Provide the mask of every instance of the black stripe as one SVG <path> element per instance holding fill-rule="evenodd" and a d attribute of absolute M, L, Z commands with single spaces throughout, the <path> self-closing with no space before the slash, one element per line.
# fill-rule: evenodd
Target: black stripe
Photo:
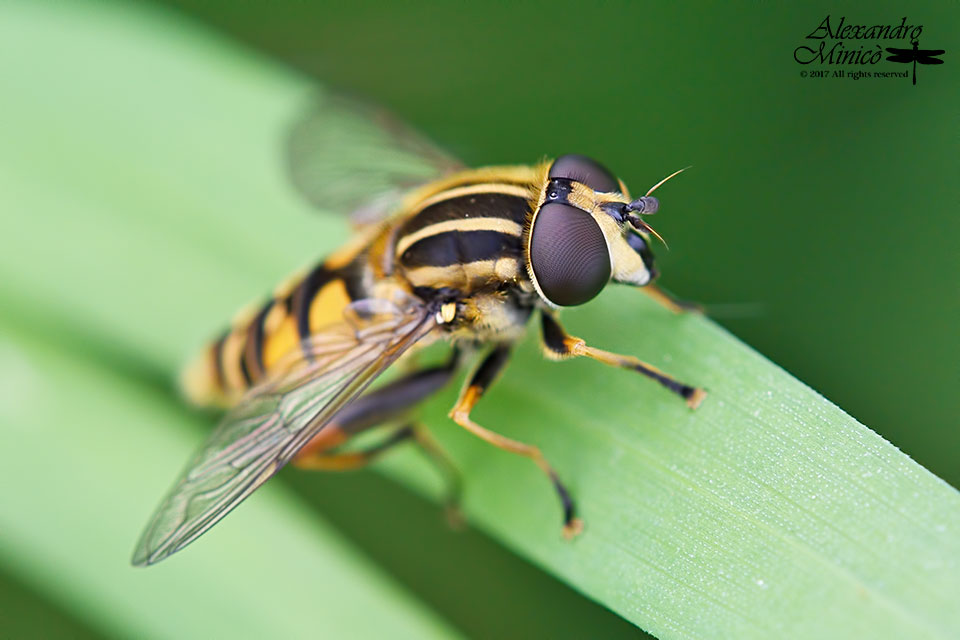
<path fill-rule="evenodd" d="M 488 230 L 477 230 L 464 232 L 454 231 L 445 232 L 424 238 L 411 245 L 401 256 L 401 262 L 408 268 L 424 266 L 443 266 L 509 257 L 518 258 L 522 253 L 521 238 L 511 234 Z"/>
<path fill-rule="evenodd" d="M 567 336 L 562 328 L 556 320 L 550 313 L 543 311 L 541 315 L 542 327 L 542 337 L 544 345 L 551 351 L 559 355 L 569 355 L 569 350 L 565 342 Z"/>
<path fill-rule="evenodd" d="M 216 340 L 212 346 L 212 356 L 214 367 L 214 377 L 216 385 L 222 390 L 226 391 L 226 381 L 223 366 L 222 357 L 224 342 L 231 333 L 227 330 Z"/>
<path fill-rule="evenodd" d="M 364 273 L 367 265 L 366 260 L 359 259 L 355 259 L 352 263 L 337 271 L 337 275 L 341 278 L 344 283 L 347 294 L 352 301 L 354 301 L 366 298 L 370 295 L 364 283 Z"/>
<path fill-rule="evenodd" d="M 511 220 L 523 226 L 528 212 L 528 203 L 525 198 L 513 195 L 494 193 L 480 193 L 460 196 L 438 202 L 427 207 L 410 219 L 401 230 L 399 238 L 439 222 L 468 218 L 499 218 Z"/>
<path fill-rule="evenodd" d="M 297 287 L 295 291 L 291 296 L 295 301 L 293 306 L 298 333 L 302 341 L 307 339 L 311 333 L 309 318 L 311 303 L 319 291 L 334 278 L 335 274 L 327 269 L 324 265 L 320 264 L 315 268 L 308 275 Z"/>
<path fill-rule="evenodd" d="M 481 394 L 490 386 L 496 377 L 503 369 L 509 359 L 511 351 L 510 345 L 506 344 L 497 346 L 483 361 L 470 380 L 470 387 L 476 387 Z"/>
<path fill-rule="evenodd" d="M 246 360 L 244 352 L 240 352 L 239 364 L 242 375 L 246 386 L 249 387 L 253 385 L 253 379 Z"/>
<path fill-rule="evenodd" d="M 267 315 L 273 307 L 275 301 L 271 299 L 266 303 L 252 320 L 248 328 L 243 355 L 245 367 L 253 377 L 261 377 L 264 372 L 263 356 L 264 336 L 264 322 Z"/>

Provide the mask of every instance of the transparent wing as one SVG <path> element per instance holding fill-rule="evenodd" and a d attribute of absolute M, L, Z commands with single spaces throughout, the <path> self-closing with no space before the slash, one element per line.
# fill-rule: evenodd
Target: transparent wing
<path fill-rule="evenodd" d="M 310 341 L 278 367 L 278 373 L 248 393 L 235 409 L 229 412 L 194 457 L 159 508 L 143 534 L 133 558 L 133 565 L 150 565 L 169 556 L 199 537 L 278 471 L 329 422 L 330 418 L 363 391 L 370 382 L 410 347 L 436 327 L 435 314 L 419 301 L 407 297 L 397 301 L 374 299 L 356 301 L 348 307 L 344 323 L 312 337 Z"/>
<path fill-rule="evenodd" d="M 291 131 L 286 148 L 288 170 L 294 184 L 307 200 L 319 208 L 349 215 L 355 224 L 361 225 L 379 221 L 388 214 L 403 191 L 463 168 L 462 164 L 429 142 L 417 132 L 386 111 L 339 95 L 323 94 L 297 121 Z"/>

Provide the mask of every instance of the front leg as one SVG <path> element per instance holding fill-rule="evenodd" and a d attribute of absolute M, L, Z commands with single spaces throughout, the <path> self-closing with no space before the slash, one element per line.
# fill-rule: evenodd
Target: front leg
<path fill-rule="evenodd" d="M 698 303 L 680 299 L 673 296 L 654 284 L 650 283 L 640 288 L 640 291 L 646 294 L 662 306 L 671 311 L 678 314 L 687 312 L 704 313 L 704 306 Z"/>
<path fill-rule="evenodd" d="M 568 335 L 559 323 L 550 313 L 543 311 L 541 315 L 542 321 L 542 333 L 544 350 L 548 356 L 557 359 L 579 356 L 584 356 L 597 360 L 606 364 L 636 371 L 658 382 L 671 391 L 684 398 L 690 408 L 696 409 L 706 397 L 706 392 L 702 389 L 685 384 L 654 367 L 632 356 L 616 354 L 588 346 L 583 339 Z"/>

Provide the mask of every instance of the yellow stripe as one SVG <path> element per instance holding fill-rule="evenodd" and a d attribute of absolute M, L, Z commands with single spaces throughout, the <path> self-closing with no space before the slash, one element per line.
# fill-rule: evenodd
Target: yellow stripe
<path fill-rule="evenodd" d="M 492 280 L 509 281 L 515 279 L 520 273 L 519 261 L 514 258 L 502 258 L 497 260 L 486 260 L 446 266 L 428 266 L 411 269 L 405 273 L 405 277 L 415 286 L 421 286 L 435 288 L 443 286 L 464 287 L 485 280 Z"/>
<path fill-rule="evenodd" d="M 508 281 L 516 279 L 520 273 L 520 260 L 511 258 L 509 259 L 502 258 L 495 261 L 493 269 L 495 276 L 501 280 Z"/>
<path fill-rule="evenodd" d="M 464 276 L 461 264 L 440 267 L 432 266 L 420 267 L 405 272 L 406 279 L 415 287 L 425 287 L 438 288 L 444 286 L 456 287 L 463 284 Z"/>
<path fill-rule="evenodd" d="M 226 404 L 225 392 L 216 383 L 215 363 L 213 358 L 214 352 L 212 348 L 208 346 L 202 353 L 185 368 L 180 379 L 181 388 L 189 401 L 196 406 L 222 406 Z"/>
<path fill-rule="evenodd" d="M 275 330 L 265 336 L 263 358 L 264 368 L 268 373 L 276 363 L 293 349 L 298 346 L 300 341 L 293 315 L 285 315 L 277 326 Z"/>
<path fill-rule="evenodd" d="M 523 228 L 520 224 L 508 219 L 492 217 L 468 218 L 449 220 L 432 224 L 415 232 L 404 236 L 397 242 L 395 255 L 400 256 L 413 244 L 425 238 L 452 231 L 495 231 L 519 237 L 522 233 Z"/>
<path fill-rule="evenodd" d="M 529 190 L 522 185 L 531 185 L 536 184 L 539 172 L 545 175 L 549 165 L 542 171 L 540 166 L 536 167 L 518 165 L 514 166 L 490 167 L 466 170 L 424 185 L 410 192 L 403 200 L 397 210 L 409 210 L 437 194 L 457 188 L 457 184 L 483 182 L 485 187 L 492 185 L 504 185 L 511 190 L 519 185 L 498 182 L 504 180 L 514 183 L 521 183 L 521 188 L 525 193 L 524 198 L 529 197 Z M 463 188 L 477 188 L 482 186 L 476 185 Z"/>
<path fill-rule="evenodd" d="M 502 183 L 485 183 L 453 188 L 439 192 L 417 203 L 415 208 L 412 212 L 413 215 L 434 204 L 450 199 L 467 195 L 486 193 L 492 193 L 517 196 L 526 199 L 530 196 L 530 190 L 524 186 Z"/>
<path fill-rule="evenodd" d="M 344 320 L 343 314 L 345 307 L 352 302 L 342 279 L 337 278 L 324 285 L 316 294 L 310 304 L 309 319 L 309 326 L 312 334 L 324 327 Z"/>
<path fill-rule="evenodd" d="M 287 313 L 284 308 L 282 301 L 275 299 L 272 304 L 263 321 L 263 326 L 264 340 L 277 331 L 283 321 L 287 317 Z"/>
<path fill-rule="evenodd" d="M 221 353 L 221 364 L 227 389 L 232 390 L 240 390 L 246 388 L 246 382 L 243 376 L 240 366 L 240 355 L 244 344 L 245 332 L 241 329 L 236 329 L 225 339 Z"/>

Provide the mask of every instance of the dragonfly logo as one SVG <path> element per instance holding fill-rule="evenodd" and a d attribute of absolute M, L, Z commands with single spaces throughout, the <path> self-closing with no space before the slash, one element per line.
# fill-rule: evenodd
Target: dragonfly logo
<path fill-rule="evenodd" d="M 916 64 L 933 65 L 943 64 L 943 61 L 937 57 L 944 54 L 946 50 L 940 49 L 919 49 L 919 45 L 918 40 L 912 40 L 912 49 L 894 48 L 886 48 L 887 53 L 894 54 L 885 58 L 889 61 L 907 64 L 913 63 L 913 84 L 916 85 Z"/>

